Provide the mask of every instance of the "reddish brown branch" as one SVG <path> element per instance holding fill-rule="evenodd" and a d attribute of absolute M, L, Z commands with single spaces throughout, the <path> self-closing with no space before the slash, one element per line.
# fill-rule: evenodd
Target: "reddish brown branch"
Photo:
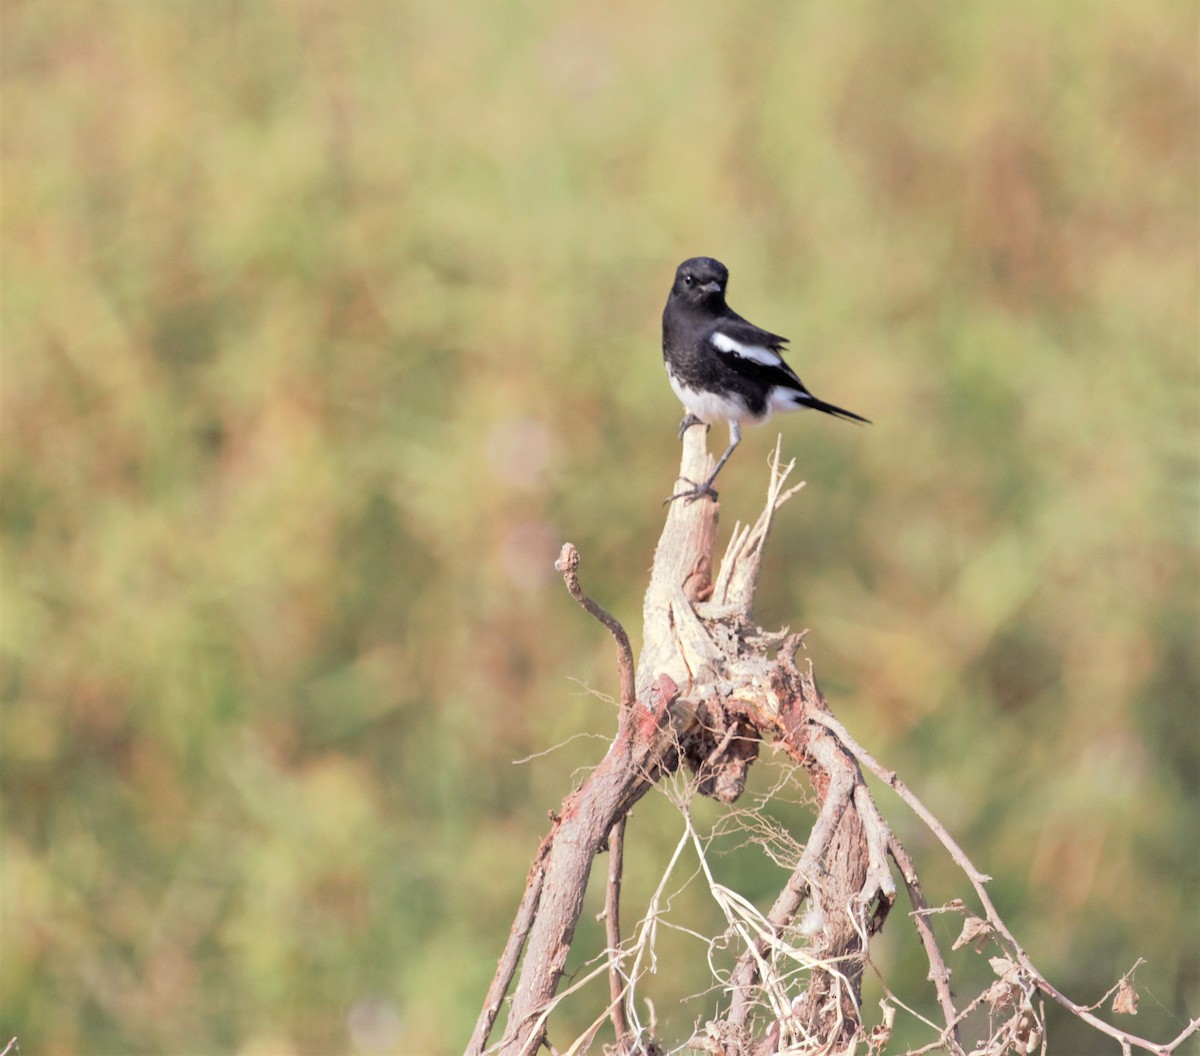
<path fill-rule="evenodd" d="M 537 913 L 545 872 L 545 863 L 557 829 L 557 822 L 542 840 L 529 872 L 524 893 L 511 929 L 509 938 L 499 960 L 498 966 L 470 1041 L 465 1051 L 465 1056 L 479 1056 L 483 1050 L 516 970 L 525 941 Z"/>
<path fill-rule="evenodd" d="M 618 819 L 623 818 L 665 770 L 673 769 L 677 762 L 671 707 L 678 695 L 678 686 L 664 675 L 655 686 L 651 708 L 638 701 L 622 711 L 617 735 L 606 756 L 580 788 L 565 799 L 557 831 L 547 860 L 543 889 L 530 932 L 500 1051 L 507 1056 L 533 1053 L 545 1038 L 545 1020 L 552 1006 L 581 910 L 592 863 Z"/>

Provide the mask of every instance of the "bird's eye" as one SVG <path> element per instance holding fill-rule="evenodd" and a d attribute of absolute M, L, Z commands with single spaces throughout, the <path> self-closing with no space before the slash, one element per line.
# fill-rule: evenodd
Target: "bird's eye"
<path fill-rule="evenodd" d="M 694 277 L 690 274 L 686 274 L 684 277 L 684 281 L 686 286 L 691 287 L 694 283 Z"/>

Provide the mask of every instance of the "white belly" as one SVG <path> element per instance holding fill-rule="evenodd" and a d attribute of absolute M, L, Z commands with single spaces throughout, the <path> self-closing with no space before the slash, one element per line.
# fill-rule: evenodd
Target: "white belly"
<path fill-rule="evenodd" d="M 702 422 L 709 424 L 724 422 L 745 422 L 766 420 L 754 418 L 740 398 L 734 396 L 725 397 L 712 393 L 692 389 L 680 383 L 673 373 L 668 369 L 667 373 L 673 390 L 687 411 Z"/>

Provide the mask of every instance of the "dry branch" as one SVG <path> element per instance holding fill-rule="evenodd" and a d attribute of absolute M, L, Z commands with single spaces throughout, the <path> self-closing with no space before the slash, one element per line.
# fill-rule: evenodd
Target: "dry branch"
<path fill-rule="evenodd" d="M 578 570 L 580 559 L 577 549 L 571 543 L 565 543 L 554 566 L 562 574 L 569 593 L 591 615 L 604 625 L 612 634 L 617 650 L 617 658 L 621 687 L 621 702 L 623 706 L 631 705 L 635 696 L 632 650 L 628 636 L 621 624 L 616 619 L 585 593 L 579 583 Z"/>
<path fill-rule="evenodd" d="M 965 1056 L 961 1028 L 979 1009 L 990 1008 L 988 1036 L 973 1052 L 988 1056 L 1046 1050 L 1039 990 L 1122 1045 L 1166 1056 L 1200 1028 L 1198 1019 L 1170 1044 L 1155 1045 L 1112 1027 L 1056 991 L 1035 968 L 994 909 L 984 886 L 988 880 L 898 777 L 878 764 L 830 713 L 809 666 L 797 667 L 793 657 L 803 635 L 764 631 L 753 622 L 753 601 L 763 555 L 776 512 L 801 486 L 786 487 L 792 465 L 781 466 L 777 445 L 765 506 L 753 525 L 737 525 L 718 569 L 713 564 L 718 505 L 707 499 L 669 503 L 643 606 L 643 648 L 635 670 L 628 637 L 619 623 L 584 592 L 578 580 L 579 554 L 567 543 L 557 565 L 572 596 L 610 631 L 616 641 L 622 701 L 616 736 L 598 767 L 564 802 L 536 856 L 516 919 L 466 1055 L 482 1056 L 505 994 L 512 988 L 507 1026 L 495 1052 L 527 1056 L 547 1044 L 547 1020 L 559 1000 L 604 974 L 609 980 L 608 1002 L 570 1051 L 585 1051 L 607 1017 L 612 1022 L 618 1056 L 663 1051 L 634 1005 L 637 982 L 654 961 L 654 938 L 668 878 L 686 846 L 694 847 L 705 882 L 729 924 L 710 944 L 734 941 L 740 953 L 731 973 L 719 979 L 728 1004 L 689 1044 L 724 1056 L 758 1056 L 778 1052 L 830 1056 L 882 1052 L 890 1039 L 896 1007 L 906 1008 L 890 991 L 881 1022 L 868 1031 L 863 1019 L 860 989 L 872 938 L 883 926 L 896 897 L 893 861 L 909 895 L 914 926 L 925 951 L 943 1027 L 922 1018 L 936 1038 L 918 1051 Z M 632 806 L 662 778 L 683 766 L 693 774 L 691 790 L 730 804 L 740 796 L 762 743 L 769 740 L 808 775 L 820 806 L 808 840 L 789 862 L 791 873 L 767 916 L 715 879 L 685 801 L 680 803 L 686 831 L 633 938 L 623 946 L 619 925 L 625 821 Z M 988 919 L 967 930 L 955 949 L 979 938 L 998 941 L 1007 956 L 992 959 L 998 978 L 991 988 L 960 1007 L 950 986 L 950 970 L 927 919 L 929 913 L 912 860 L 888 827 L 865 782 L 860 763 L 891 786 L 936 834 L 975 889 Z M 606 848 L 610 854 L 605 912 L 607 948 L 592 970 L 558 993 L 594 858 Z M 680 478 L 705 479 L 711 467 L 703 431 L 692 428 L 685 435 Z M 1127 978 L 1122 1000 L 1126 1006 L 1136 997 Z"/>
<path fill-rule="evenodd" d="M 529 873 L 524 894 L 511 929 L 509 939 L 500 958 L 497 969 L 467 1049 L 468 1054 L 482 1052 L 516 970 L 525 941 L 537 913 L 545 872 L 545 862 L 556 830 L 552 828 L 540 845 Z"/>
<path fill-rule="evenodd" d="M 624 1000 L 626 989 L 620 966 L 621 937 L 619 907 L 623 865 L 623 852 L 626 818 L 621 817 L 611 830 L 608 841 L 609 865 L 604 914 L 609 965 L 610 997 L 610 1014 L 619 1051 L 625 1053 L 631 1050 L 631 1033 L 625 1011 Z"/>
<path fill-rule="evenodd" d="M 1036 967 L 1003 921 L 985 886 L 992 878 L 978 870 L 962 849 L 936 817 L 894 772 L 885 768 L 851 736 L 842 724 L 831 715 L 827 714 L 815 718 L 834 733 L 862 764 L 894 790 L 899 796 L 921 819 L 942 844 L 970 882 L 985 912 L 987 921 L 1021 969 L 1038 989 L 1077 1017 L 1120 1043 L 1124 1052 L 1133 1047 L 1161 1056 L 1169 1056 L 1185 1040 L 1200 1031 L 1200 1018 L 1192 1019 L 1177 1038 L 1166 1044 L 1153 1042 L 1121 1030 L 1095 1016 L 1090 1008 L 1072 1001 L 1051 984 Z"/>

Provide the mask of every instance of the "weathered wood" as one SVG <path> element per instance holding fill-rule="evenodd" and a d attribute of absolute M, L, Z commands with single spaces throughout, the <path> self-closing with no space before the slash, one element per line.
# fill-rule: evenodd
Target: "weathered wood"
<path fill-rule="evenodd" d="M 736 931 L 745 948 L 728 980 L 729 1008 L 706 1024 L 695 1046 L 727 1056 L 764 1056 L 781 1051 L 838 1056 L 884 1050 L 890 1038 L 894 1006 L 868 1034 L 861 1019 L 861 986 L 868 945 L 887 918 L 896 890 L 889 855 L 903 874 L 945 1025 L 936 1039 L 918 1050 L 965 1056 L 958 1026 L 972 1010 L 989 1003 L 993 1012 L 986 1052 L 1035 1051 L 1042 1045 L 1044 1016 L 1031 1005 L 1036 990 L 1130 1050 L 1170 1055 L 1200 1030 L 1200 1019 L 1192 1020 L 1169 1044 L 1157 1045 L 1112 1026 L 1058 992 L 1036 969 L 997 914 L 984 885 L 986 881 L 940 824 L 895 774 L 882 768 L 830 713 L 809 668 L 799 669 L 792 658 L 803 636 L 762 630 L 752 620 L 754 594 L 774 513 L 799 486 L 783 490 L 790 467 L 778 467 L 778 448 L 766 505 L 754 525 L 736 526 L 719 568 L 713 571 L 718 505 L 708 499 L 670 502 L 644 602 L 643 646 L 634 679 L 627 635 L 614 619 L 584 594 L 575 575 L 579 556 L 566 546 L 560 569 L 573 596 L 612 632 L 617 645 L 623 699 L 616 737 L 597 769 L 567 798 L 539 850 L 510 936 L 466 1053 L 480 1056 L 523 952 L 505 1033 L 496 1050 L 504 1056 L 528 1056 L 542 1047 L 595 856 L 618 835 L 631 808 L 658 780 L 682 764 L 694 771 L 696 791 L 728 803 L 738 798 L 763 738 L 770 738 L 809 774 L 820 808 L 811 834 L 764 923 Z M 1005 976 L 959 1012 L 911 859 L 887 828 L 864 781 L 860 764 L 875 773 L 915 810 L 969 879 L 987 918 L 975 924 L 1004 951 Z M 621 1005 L 629 996 L 621 961 L 618 906 L 620 863 L 611 863 L 607 907 L 609 1004 L 620 1056 L 661 1051 L 655 1039 L 635 1033 Z M 703 430 L 693 427 L 684 438 L 681 477 L 702 481 L 712 469 Z M 580 1043 L 585 1048 L 606 1016 L 604 1012 Z"/>
<path fill-rule="evenodd" d="M 839 749 L 828 729 L 809 720 L 808 709 L 825 707 L 809 675 L 796 670 L 791 657 L 799 637 L 765 632 L 752 621 L 754 592 L 775 512 L 796 489 L 783 490 L 789 470 L 775 465 L 764 509 L 754 524 L 736 527 L 719 569 L 713 574 L 718 505 L 707 498 L 669 502 L 643 605 L 643 641 L 635 679 L 636 700 L 622 708 L 617 735 L 601 764 L 564 803 L 538 873 L 540 889 L 500 1051 L 505 1056 L 533 1053 L 542 1042 L 581 908 L 594 857 L 603 849 L 609 833 L 654 782 L 683 763 L 696 773 L 698 792 L 730 803 L 740 795 L 764 735 L 775 735 L 807 770 L 825 804 L 805 854 L 771 914 L 771 927 L 788 930 L 805 899 L 817 907 L 822 924 L 811 938 L 814 962 L 808 990 L 786 1020 L 753 1022 L 760 968 L 767 963 L 766 944 L 748 950 L 737 970 L 726 1026 L 741 1041 L 725 1050 L 736 1054 L 806 1035 L 827 1037 L 831 1053 L 852 1044 L 861 1027 L 858 1011 L 864 949 L 880 907 L 895 893 L 886 869 L 886 828 L 863 816 L 865 786 L 853 757 Z M 703 429 L 694 427 L 685 433 L 678 491 L 712 471 Z M 563 569 L 571 593 L 613 632 L 621 656 L 622 629 L 582 592 L 574 573 L 578 562 L 572 548 L 564 547 Z M 486 1042 L 486 1030 L 477 1030 L 467 1056 L 478 1056 Z M 621 1037 L 622 1052 L 648 1040 Z"/>

